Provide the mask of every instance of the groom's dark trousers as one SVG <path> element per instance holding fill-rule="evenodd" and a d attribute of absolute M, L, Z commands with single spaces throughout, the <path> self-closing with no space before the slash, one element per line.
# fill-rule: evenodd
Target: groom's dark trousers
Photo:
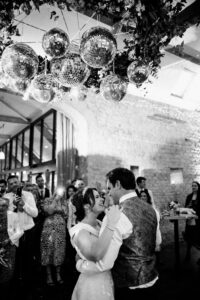
<path fill-rule="evenodd" d="M 116 288 L 115 291 L 115 300 L 140 300 L 144 299 L 149 300 L 158 300 L 158 282 L 156 282 L 152 287 L 144 288 L 131 289 L 127 288 Z"/>

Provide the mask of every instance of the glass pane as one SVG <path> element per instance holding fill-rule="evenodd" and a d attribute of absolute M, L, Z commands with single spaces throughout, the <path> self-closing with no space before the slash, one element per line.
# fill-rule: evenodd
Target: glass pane
<path fill-rule="evenodd" d="M 2 166 L 2 170 L 5 170 L 5 166 L 6 156 L 6 146 L 4 146 L 2 147 L 2 151 L 3 151 L 5 155 L 5 159 L 1 161 L 2 163 L 1 168 Z"/>
<path fill-rule="evenodd" d="M 40 121 L 34 125 L 33 136 L 33 152 L 32 157 L 33 161 L 32 162 L 33 164 L 37 164 L 40 163 L 40 149 L 41 133 L 41 121 Z"/>
<path fill-rule="evenodd" d="M 53 138 L 53 114 L 50 114 L 49 116 L 44 119 L 43 128 L 43 141 L 42 158 L 42 162 L 46 162 L 52 160 L 52 152 L 53 146 L 52 148 Z"/>
<path fill-rule="evenodd" d="M 12 149 L 11 164 L 11 169 L 15 169 L 16 165 L 15 167 L 16 157 L 16 138 L 12 140 Z"/>
<path fill-rule="evenodd" d="M 22 135 L 21 133 L 18 137 L 17 150 L 17 163 L 16 167 L 19 168 L 21 167 L 22 163 Z"/>
<path fill-rule="evenodd" d="M 9 142 L 6 146 L 6 150 L 7 148 L 6 153 L 6 169 L 9 169 L 10 167 L 10 144 Z"/>
<path fill-rule="evenodd" d="M 24 142 L 23 157 L 23 166 L 29 166 L 29 153 L 30 137 L 30 129 L 28 129 L 28 130 L 24 132 Z"/>

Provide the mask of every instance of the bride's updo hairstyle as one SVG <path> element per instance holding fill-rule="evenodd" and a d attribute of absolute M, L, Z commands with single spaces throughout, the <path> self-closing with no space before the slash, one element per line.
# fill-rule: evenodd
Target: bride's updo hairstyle
<path fill-rule="evenodd" d="M 93 192 L 97 190 L 95 188 L 86 188 L 82 191 L 79 191 L 75 193 L 72 197 L 72 203 L 76 210 L 75 213 L 78 222 L 82 221 L 85 216 L 85 210 L 84 206 L 88 204 L 92 207 L 94 206 L 95 202 L 95 198 Z"/>

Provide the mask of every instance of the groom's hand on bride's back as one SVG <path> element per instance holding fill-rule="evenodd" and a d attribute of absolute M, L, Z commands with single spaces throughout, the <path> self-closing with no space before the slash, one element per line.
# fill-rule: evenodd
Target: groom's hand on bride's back
<path fill-rule="evenodd" d="M 107 218 L 107 225 L 114 227 L 116 226 L 119 220 L 121 215 L 121 211 L 119 207 L 119 205 L 113 205 L 109 207 L 106 212 Z"/>

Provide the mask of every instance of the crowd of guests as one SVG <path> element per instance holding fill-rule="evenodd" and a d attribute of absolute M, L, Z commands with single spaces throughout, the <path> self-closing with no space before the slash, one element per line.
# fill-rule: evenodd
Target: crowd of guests
<path fill-rule="evenodd" d="M 52 194 L 45 184 L 42 174 L 37 175 L 35 183 L 27 182 L 20 182 L 16 175 L 9 176 L 6 180 L 0 179 L 0 286 L 6 298 L 9 293 L 10 284 L 13 279 L 23 285 L 28 292 L 32 288 L 33 270 L 37 269 L 39 281 L 41 269 L 45 270 L 45 283 L 49 288 L 58 285 L 64 285 L 62 269 L 67 258 L 70 260 L 68 273 L 76 274 L 77 281 L 71 296 L 71 300 L 105 300 L 138 299 L 144 297 L 155 300 L 157 296 L 158 273 L 157 266 L 162 240 L 159 224 L 160 220 L 160 214 L 154 200 L 152 191 L 146 187 L 146 178 L 140 176 L 135 180 L 134 174 L 129 170 L 124 168 L 116 168 L 106 175 L 106 189 L 100 190 L 93 187 L 86 187 L 82 179 L 73 180 L 66 188 L 59 188 Z M 197 247 L 200 243 L 196 237 L 199 226 L 198 221 L 194 224 L 187 223 L 184 237 L 188 244 L 188 257 L 192 246 Z M 191 207 L 199 216 L 200 210 L 200 202 L 199 197 L 200 191 L 198 182 L 193 182 L 192 187 L 193 191 L 187 198 L 185 207 Z"/>

